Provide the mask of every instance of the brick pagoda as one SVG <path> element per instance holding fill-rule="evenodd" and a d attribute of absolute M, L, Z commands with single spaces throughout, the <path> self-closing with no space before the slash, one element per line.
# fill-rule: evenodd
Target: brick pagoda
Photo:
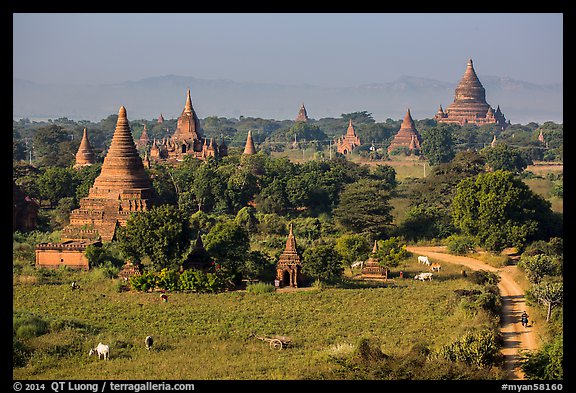
<path fill-rule="evenodd" d="M 298 114 L 295 120 L 297 122 L 307 122 L 309 119 L 307 115 L 307 112 L 305 108 L 304 103 L 302 103 Z"/>
<path fill-rule="evenodd" d="M 408 109 L 404 119 L 398 132 L 393 139 L 387 150 L 389 154 L 393 150 L 400 147 L 404 147 L 408 148 L 411 153 L 416 149 L 420 150 L 420 145 L 422 141 L 422 138 L 416 129 L 415 124 L 411 116 L 410 109 Z"/>
<path fill-rule="evenodd" d="M 379 263 L 379 259 L 377 257 L 378 246 L 377 245 L 377 241 L 375 240 L 373 249 L 371 255 L 367 261 L 366 261 L 362 270 L 362 277 L 372 279 L 382 279 L 386 280 L 388 276 L 388 269 L 385 267 L 381 267 Z"/>
<path fill-rule="evenodd" d="M 78 168 L 94 164 L 96 160 L 94 152 L 89 142 L 87 134 L 87 130 L 85 127 L 83 131 L 83 136 L 78 150 L 75 157 L 75 161 L 74 168 Z"/>
<path fill-rule="evenodd" d="M 297 250 L 295 237 L 294 237 L 292 224 L 291 223 L 288 238 L 286 244 L 285 249 L 279 258 L 276 268 L 277 273 L 276 278 L 279 282 L 281 286 L 286 286 L 297 287 L 302 283 L 301 260 Z"/>
<path fill-rule="evenodd" d="M 435 117 L 438 123 L 449 123 L 462 125 L 469 124 L 479 125 L 490 124 L 498 124 L 503 130 L 509 125 L 499 107 L 494 111 L 486 101 L 485 94 L 485 90 L 478 78 L 473 66 L 473 60 L 469 59 L 465 73 L 455 90 L 455 97 L 454 102 L 443 111 L 441 105 Z"/>
<path fill-rule="evenodd" d="M 249 129 L 245 146 L 243 153 L 243 155 L 251 155 L 256 154 L 256 150 L 251 133 L 251 129 L 250 131 Z"/>
<path fill-rule="evenodd" d="M 356 134 L 354 128 L 352 124 L 352 120 L 350 119 L 346 134 L 335 142 L 336 144 L 337 152 L 346 155 L 351 153 L 353 149 L 361 144 L 360 140 Z"/>

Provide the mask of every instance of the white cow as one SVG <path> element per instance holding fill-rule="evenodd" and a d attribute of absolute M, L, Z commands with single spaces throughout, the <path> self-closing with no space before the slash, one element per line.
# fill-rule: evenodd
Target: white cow
<path fill-rule="evenodd" d="M 422 281 L 428 280 L 431 281 L 432 279 L 433 274 L 428 272 L 424 272 L 426 273 L 421 273 L 415 276 L 414 275 L 414 279 L 418 279 Z"/>
<path fill-rule="evenodd" d="M 99 343 L 97 347 L 93 349 L 90 349 L 89 356 L 96 354 L 97 354 L 100 360 L 102 355 L 104 359 L 104 360 L 108 360 L 109 356 L 109 346 L 101 343 Z"/>
<path fill-rule="evenodd" d="M 425 264 L 429 266 L 430 264 L 430 263 L 427 256 L 418 256 L 418 262 L 421 263 Z"/>
<path fill-rule="evenodd" d="M 363 268 L 364 261 L 358 261 L 354 262 L 351 266 L 353 268 L 354 268 L 358 267 Z"/>

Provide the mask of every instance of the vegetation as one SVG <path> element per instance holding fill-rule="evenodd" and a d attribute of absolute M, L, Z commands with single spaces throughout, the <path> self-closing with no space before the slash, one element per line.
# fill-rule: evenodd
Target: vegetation
<path fill-rule="evenodd" d="M 148 170 L 159 203 L 151 211 L 132 216 L 125 227 L 118 228 L 116 240 L 99 247 L 89 247 L 86 254 L 92 268 L 89 272 L 35 269 L 34 244 L 60 240 L 59 231 L 69 222 L 69 214 L 87 194 L 98 174 L 117 119 L 115 114 L 97 123 L 59 119 L 43 123 L 24 121 L 13 122 L 13 183 L 41 205 L 36 232 L 13 232 L 14 332 L 14 378 L 47 379 L 149 378 L 250 379 L 502 379 L 497 328 L 500 303 L 495 275 L 480 270 L 463 279 L 457 267 L 445 267 L 433 283 L 399 279 L 377 285 L 354 280 L 353 262 L 368 259 L 375 240 L 382 265 L 410 276 L 421 269 L 406 250 L 407 242 L 444 243 L 452 253 L 463 255 L 479 247 L 496 253 L 513 245 L 523 254 L 518 265 L 528 279 L 527 298 L 546 320 L 549 339 L 540 351 L 524 355 L 523 371 L 536 379 L 562 376 L 563 348 L 561 343 L 563 290 L 562 218 L 563 172 L 538 173 L 535 160 L 561 161 L 563 157 L 563 132 L 561 123 L 512 125 L 504 131 L 488 126 L 437 125 L 431 118 L 415 122 L 423 137 L 421 156 L 387 155 L 386 148 L 402 122 L 391 119 L 379 124 L 365 111 L 301 123 L 254 118 L 226 119 L 212 116 L 201 121 L 206 137 L 224 137 L 231 150 L 228 157 L 203 161 L 187 158 L 177 165 L 154 164 Z M 284 246 L 289 227 L 292 223 L 303 265 L 308 290 L 283 293 L 274 289 L 275 265 Z M 363 144 L 347 158 L 328 150 L 334 138 L 344 134 L 350 118 Z M 254 331 L 295 336 L 295 347 L 277 353 L 248 338 Z M 84 169 L 71 168 L 85 126 L 100 163 Z M 105 340 L 114 347 L 113 358 L 105 371 L 85 355 L 91 343 Z M 169 118 L 162 126 L 147 120 L 130 121 L 136 139 L 146 123 L 151 138 L 161 138 L 177 121 Z M 127 259 L 144 264 L 144 272 L 125 283 L 116 276 Z M 261 152 L 248 158 L 240 155 L 249 129 Z M 190 256 L 202 258 L 210 268 L 206 271 L 179 269 Z M 148 353 L 141 351 L 141 340 L 154 329 L 156 348 Z M 195 242 L 201 240 L 206 250 L 202 256 L 193 255 Z M 82 290 L 70 294 L 69 282 L 78 281 Z M 487 147 L 496 133 L 500 144 Z M 170 294 L 166 302 L 159 301 L 159 293 Z M 171 367 L 158 367 L 169 356 Z M 547 146 L 537 139 L 542 130 Z M 247 280 L 246 291 L 238 291 Z"/>

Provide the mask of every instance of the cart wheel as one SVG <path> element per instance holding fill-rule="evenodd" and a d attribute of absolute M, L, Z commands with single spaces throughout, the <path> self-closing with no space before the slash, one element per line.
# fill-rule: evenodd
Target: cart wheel
<path fill-rule="evenodd" d="M 282 342 L 278 339 L 275 339 L 270 342 L 270 348 L 274 349 L 281 350 L 283 346 Z"/>

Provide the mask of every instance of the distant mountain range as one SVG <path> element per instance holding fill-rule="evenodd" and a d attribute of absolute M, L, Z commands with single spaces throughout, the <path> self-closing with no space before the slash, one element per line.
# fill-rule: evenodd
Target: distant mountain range
<path fill-rule="evenodd" d="M 61 84 L 42 84 L 20 79 L 13 78 L 13 119 L 43 120 L 64 117 L 74 120 L 98 121 L 118 112 L 120 106 L 125 105 L 129 120 L 157 118 L 161 113 L 165 119 L 177 118 L 184 107 L 187 89 L 190 88 L 194 108 L 200 118 L 214 116 L 231 118 L 252 117 L 281 120 L 294 119 L 303 102 L 310 118 L 317 119 L 328 117 L 338 118 L 341 114 L 359 111 L 368 111 L 378 123 L 390 118 L 395 120 L 402 119 L 409 107 L 414 120 L 432 118 L 441 104 L 444 109 L 454 100 L 454 90 L 458 81 L 451 83 L 411 76 L 402 76 L 390 83 L 376 83 L 347 87 L 323 87 L 306 84 L 288 85 L 265 83 L 239 82 L 225 79 L 209 80 L 185 76 L 167 75 L 114 84 L 83 85 Z M 513 124 L 542 123 L 546 121 L 563 122 L 563 84 L 540 85 L 502 77 L 478 75 L 486 91 L 486 100 L 494 109 L 499 105 L 504 114 Z"/>

